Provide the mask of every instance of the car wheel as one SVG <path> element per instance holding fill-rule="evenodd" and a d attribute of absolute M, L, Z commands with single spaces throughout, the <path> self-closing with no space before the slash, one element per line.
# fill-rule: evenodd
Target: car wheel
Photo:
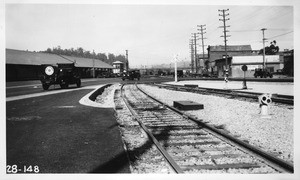
<path fill-rule="evenodd" d="M 79 79 L 76 84 L 78 88 L 81 87 L 81 80 Z"/>
<path fill-rule="evenodd" d="M 64 89 L 68 88 L 68 84 L 60 84 L 61 88 Z"/>
<path fill-rule="evenodd" d="M 42 86 L 44 90 L 48 90 L 49 89 L 49 85 L 47 84 L 42 84 Z"/>

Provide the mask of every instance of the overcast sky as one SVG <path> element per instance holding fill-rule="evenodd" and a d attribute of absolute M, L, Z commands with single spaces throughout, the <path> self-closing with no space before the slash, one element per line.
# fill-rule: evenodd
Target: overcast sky
<path fill-rule="evenodd" d="M 225 45 L 222 37 L 223 29 L 218 27 L 224 25 L 221 23 L 218 9 L 229 9 L 229 14 L 227 23 L 229 32 L 228 45 L 246 45 L 250 44 L 254 50 L 262 48 L 262 28 L 267 28 L 265 35 L 269 40 L 266 45 L 269 45 L 270 41 L 276 40 L 280 50 L 294 48 L 293 36 L 294 32 L 293 22 L 294 16 L 294 10 L 292 6 L 275 6 L 271 4 L 267 6 L 234 6 L 200 5 L 135 5 L 67 4 L 6 4 L 5 9 L 5 26 L 6 48 L 34 51 L 40 51 L 59 46 L 63 49 L 82 47 L 86 50 L 93 51 L 97 53 L 104 53 L 125 54 L 125 50 L 129 50 L 129 59 L 131 67 L 139 67 L 143 65 L 149 66 L 153 64 L 170 63 L 175 54 L 179 54 L 179 60 L 190 60 L 190 56 L 189 41 L 191 37 L 191 33 L 199 32 L 197 26 L 206 24 L 204 45 Z M 202 48 L 198 46 L 198 52 L 202 54 Z"/>

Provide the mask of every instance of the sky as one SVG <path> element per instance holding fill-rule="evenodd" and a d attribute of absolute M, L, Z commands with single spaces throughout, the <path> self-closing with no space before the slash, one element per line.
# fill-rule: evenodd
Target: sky
<path fill-rule="evenodd" d="M 268 41 L 265 45 L 269 45 L 271 41 L 276 40 L 280 50 L 294 48 L 294 9 L 292 5 L 279 5 L 271 3 L 267 5 L 233 5 L 173 4 L 76 4 L 69 3 L 58 4 L 36 4 L 6 3 L 5 8 L 5 48 L 34 51 L 40 51 L 59 46 L 63 49 L 77 48 L 81 47 L 86 50 L 93 51 L 97 53 L 109 53 L 125 55 L 126 50 L 128 50 L 130 67 L 148 67 L 154 64 L 171 63 L 177 53 L 180 60 L 190 61 L 190 47 L 189 42 L 192 37 L 192 33 L 200 33 L 198 25 L 206 25 L 204 37 L 205 54 L 207 46 L 224 45 L 223 29 L 219 27 L 223 25 L 219 10 L 224 9 L 229 9 L 226 23 L 228 32 L 228 45 L 250 45 L 254 51 L 262 48 L 262 28 L 266 28 L 265 37 Z M 203 53 L 200 38 L 197 47 L 199 54 Z"/>

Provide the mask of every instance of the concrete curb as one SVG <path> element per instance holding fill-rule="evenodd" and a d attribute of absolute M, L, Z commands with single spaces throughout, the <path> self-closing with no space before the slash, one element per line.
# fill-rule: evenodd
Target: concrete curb
<path fill-rule="evenodd" d="M 112 85 L 113 84 L 107 84 L 105 85 L 101 85 L 98 87 L 93 91 L 89 93 L 83 97 L 79 100 L 79 103 L 86 106 L 97 107 L 103 107 L 100 104 L 95 102 L 96 97 L 101 94 L 103 93 L 104 89 Z"/>

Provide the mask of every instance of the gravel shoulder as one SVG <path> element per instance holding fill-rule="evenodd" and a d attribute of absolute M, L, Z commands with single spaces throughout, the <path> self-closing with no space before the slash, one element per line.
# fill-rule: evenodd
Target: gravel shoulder
<path fill-rule="evenodd" d="M 293 136 L 294 136 L 293 127 L 294 107 L 290 105 L 281 105 L 274 103 L 270 105 L 269 110 L 270 118 L 261 118 L 259 104 L 255 102 L 251 102 L 234 99 L 230 99 L 222 97 L 197 94 L 186 92 L 181 92 L 164 89 L 143 84 L 138 86 L 148 93 L 171 106 L 173 106 L 173 101 L 188 100 L 204 104 L 204 109 L 201 110 L 185 111 L 189 114 L 197 117 L 208 123 L 216 126 L 220 126 L 227 131 L 243 140 L 268 152 L 276 155 L 280 158 L 293 163 L 294 155 L 293 151 L 294 147 Z"/>

